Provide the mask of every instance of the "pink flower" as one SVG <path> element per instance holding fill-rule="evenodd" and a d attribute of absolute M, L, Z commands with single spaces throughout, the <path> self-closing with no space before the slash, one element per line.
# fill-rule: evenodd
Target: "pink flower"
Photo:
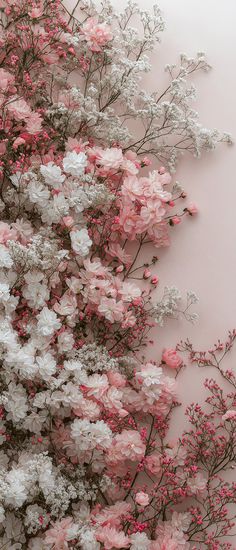
<path fill-rule="evenodd" d="M 30 107 L 26 102 L 25 100 L 21 99 L 13 98 L 7 105 L 7 107 L 8 111 L 12 114 L 15 119 L 19 121 L 24 120 L 26 120 L 31 116 L 32 112 Z"/>
<path fill-rule="evenodd" d="M 100 52 L 102 47 L 106 45 L 113 37 L 110 26 L 105 22 L 100 24 L 96 22 L 95 18 L 89 18 L 83 26 L 82 31 L 84 37 L 92 51 L 96 52 Z"/>
<path fill-rule="evenodd" d="M 17 234 L 15 230 L 10 228 L 10 227 L 7 223 L 3 222 L 0 222 L 0 243 L 2 244 L 6 244 L 8 240 L 17 240 Z"/>
<path fill-rule="evenodd" d="M 13 145 L 13 149 L 17 149 L 20 145 L 22 145 L 26 143 L 24 139 L 20 137 L 19 137 L 15 139 Z"/>
<path fill-rule="evenodd" d="M 124 306 L 122 301 L 118 301 L 118 302 L 113 298 L 102 297 L 100 304 L 98 307 L 98 311 L 107 319 L 112 323 L 117 322 L 122 320 L 124 312 Z"/>
<path fill-rule="evenodd" d="M 198 213 L 198 209 L 196 205 L 193 203 L 191 203 L 187 208 L 187 210 L 190 215 L 194 215 Z"/>
<path fill-rule="evenodd" d="M 172 225 L 177 225 L 181 223 L 181 218 L 178 216 L 173 216 L 175 217 L 171 218 L 171 220 L 170 220 Z"/>
<path fill-rule="evenodd" d="M 63 519 L 54 523 L 52 528 L 46 531 L 45 542 L 53 545 L 54 550 L 66 550 L 69 548 L 68 543 L 69 540 L 73 539 L 73 519 L 70 517 Z"/>
<path fill-rule="evenodd" d="M 126 502 L 120 502 L 116 502 L 114 505 L 108 506 L 94 514 L 93 518 L 96 523 L 102 526 L 107 526 L 113 528 L 120 529 L 122 517 L 123 519 L 131 509 L 131 504 Z"/>
<path fill-rule="evenodd" d="M 4 69 L 2 68 L 0 68 L 0 88 L 2 91 L 6 91 L 9 87 L 15 83 L 15 79 L 14 75 L 13 75 Z"/>
<path fill-rule="evenodd" d="M 111 550 L 115 548 L 121 549 L 126 548 L 130 545 L 129 540 L 129 539 L 125 534 L 123 531 L 117 531 L 116 529 L 108 527 L 102 527 L 102 529 L 98 530 L 96 534 L 96 539 L 104 544 L 104 549 L 107 550 Z"/>
<path fill-rule="evenodd" d="M 40 115 L 38 113 L 34 112 L 33 112 L 28 119 L 26 125 L 26 130 L 31 134 L 36 134 L 40 132 L 42 128 L 42 119 Z"/>
<path fill-rule="evenodd" d="M 135 500 L 138 505 L 146 507 L 149 503 L 149 496 L 148 494 L 141 491 L 137 493 L 136 492 Z"/>
<path fill-rule="evenodd" d="M 97 163 L 102 165 L 103 167 L 107 169 L 118 170 L 120 167 L 123 161 L 123 157 L 122 150 L 114 147 L 112 148 L 108 148 L 103 151 L 103 149 L 101 152 L 97 161 Z"/>
<path fill-rule="evenodd" d="M 236 420 L 236 410 L 229 410 L 222 416 L 222 420 L 224 421 L 231 420 Z"/>
<path fill-rule="evenodd" d="M 117 387 L 117 388 L 122 387 L 124 387 L 126 384 L 126 378 L 118 372 L 113 371 L 109 371 L 107 374 L 108 379 L 111 385 Z"/>
<path fill-rule="evenodd" d="M 153 285 L 157 285 L 159 281 L 159 280 L 158 276 L 154 276 L 151 278 L 151 282 Z"/>
<path fill-rule="evenodd" d="M 177 353 L 175 349 L 167 349 L 163 351 L 162 356 L 162 361 L 169 367 L 175 369 L 179 368 L 182 364 L 183 363 L 182 359 Z"/>
<path fill-rule="evenodd" d="M 160 454 L 158 453 L 154 453 L 150 455 L 148 455 L 145 459 L 145 466 L 147 467 L 148 471 L 152 473 L 153 474 L 159 474 L 161 471 L 161 465 Z"/>
<path fill-rule="evenodd" d="M 148 279 L 151 275 L 151 273 L 150 269 L 146 268 L 143 273 L 143 277 L 144 279 Z"/>
<path fill-rule="evenodd" d="M 41 17 L 43 13 L 43 7 L 41 4 L 41 6 L 37 8 L 37 7 L 32 8 L 29 12 L 29 16 L 33 19 L 35 19 Z"/>
<path fill-rule="evenodd" d="M 114 438 L 111 446 L 108 451 L 107 459 L 109 464 L 115 464 L 121 461 L 128 460 L 134 461 L 142 459 L 144 455 L 146 447 L 142 440 L 140 435 L 138 431 L 134 430 L 124 430 L 119 434 L 117 434 Z"/>

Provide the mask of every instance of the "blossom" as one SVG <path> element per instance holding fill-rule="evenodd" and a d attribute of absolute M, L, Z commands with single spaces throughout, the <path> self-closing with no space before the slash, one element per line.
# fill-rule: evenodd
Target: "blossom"
<path fill-rule="evenodd" d="M 67 153 L 63 160 L 63 167 L 65 172 L 70 174 L 73 176 L 79 177 L 83 174 L 87 164 L 87 159 L 86 155 L 82 152 L 78 154 L 74 151 L 70 152 L 67 152 Z"/>
<path fill-rule="evenodd" d="M 169 367 L 175 369 L 180 367 L 183 363 L 182 358 L 177 354 L 176 350 L 172 349 L 165 349 L 162 354 L 162 361 Z"/>
<path fill-rule="evenodd" d="M 130 537 L 131 546 L 130 547 L 131 550 L 149 550 L 150 544 L 150 542 L 146 534 L 137 532 L 137 533 L 132 534 Z"/>
<path fill-rule="evenodd" d="M 114 147 L 112 148 L 108 148 L 101 152 L 100 154 L 97 162 L 107 169 L 118 170 L 122 164 L 123 160 L 123 157 L 122 150 Z"/>
<path fill-rule="evenodd" d="M 124 548 L 128 548 L 129 546 L 129 539 L 125 534 L 123 531 L 117 531 L 116 529 L 109 527 L 106 527 L 106 526 L 96 532 L 96 536 L 97 540 L 98 540 L 104 544 L 104 549 L 107 550 L 111 550 L 115 548 L 121 549 Z"/>
<path fill-rule="evenodd" d="M 135 502 L 139 505 L 145 507 L 149 504 L 149 496 L 148 494 L 141 491 L 139 492 L 137 492 L 135 496 Z"/>
<path fill-rule="evenodd" d="M 50 162 L 45 165 L 41 165 L 40 168 L 40 172 L 44 178 L 45 182 L 49 185 L 53 187 L 57 188 L 64 182 L 65 178 L 65 177 L 62 173 L 61 168 L 53 163 L 54 162 Z"/>
<path fill-rule="evenodd" d="M 142 441 L 140 434 L 134 430 L 122 430 L 122 432 L 114 437 L 112 444 L 108 452 L 107 458 L 109 463 L 115 464 L 121 461 L 128 460 L 134 461 L 142 459 L 144 455 L 145 451 L 145 445 Z"/>
<path fill-rule="evenodd" d="M 42 118 L 39 113 L 33 112 L 28 118 L 26 122 L 26 129 L 29 133 L 30 134 L 36 134 L 40 132 L 42 128 Z"/>
<path fill-rule="evenodd" d="M 97 52 L 101 51 L 101 48 L 105 46 L 113 37 L 110 26 L 105 22 L 101 23 L 97 23 L 96 19 L 91 17 L 84 23 L 82 29 L 82 33 L 84 37 L 92 51 Z"/>
<path fill-rule="evenodd" d="M 38 323 L 37 325 L 37 329 L 40 334 L 44 336 L 52 336 L 56 330 L 57 330 L 61 327 L 61 323 L 58 319 L 56 313 L 45 306 L 42 310 L 37 316 Z"/>
<path fill-rule="evenodd" d="M 83 257 L 87 256 L 89 252 L 89 250 L 92 244 L 92 241 L 89 236 L 87 228 L 83 228 L 79 230 L 74 230 L 70 232 L 70 235 L 72 247 L 75 253 Z"/>
<path fill-rule="evenodd" d="M 117 302 L 114 298 L 111 298 L 103 297 L 98 307 L 98 311 L 107 319 L 112 323 L 119 321 L 123 318 L 124 309 L 124 305 L 122 301 L 121 300 Z"/>
<path fill-rule="evenodd" d="M 76 537 L 77 531 L 76 527 L 73 523 L 73 518 L 67 517 L 60 521 L 56 521 L 49 530 L 46 531 L 45 536 L 45 542 L 48 544 L 53 544 L 53 548 L 56 550 L 67 550 L 69 547 L 68 542 Z"/>
<path fill-rule="evenodd" d="M 190 494 L 196 494 L 205 490 L 207 483 L 206 477 L 205 479 L 200 471 L 195 476 L 190 478 L 187 483 L 187 484 Z"/>
<path fill-rule="evenodd" d="M 0 89 L 5 92 L 10 86 L 14 85 L 15 81 L 15 76 L 9 72 L 2 68 L 0 68 Z"/>
<path fill-rule="evenodd" d="M 7 244 L 7 241 L 10 240 L 16 240 L 17 236 L 16 231 L 10 227 L 7 223 L 1 221 L 0 224 L 0 243 L 3 244 Z"/>
<path fill-rule="evenodd" d="M 224 421 L 231 420 L 236 420 L 236 410 L 232 410 L 234 409 L 226 411 L 226 413 L 222 416 L 222 420 Z"/>
<path fill-rule="evenodd" d="M 111 437 L 112 433 L 107 424 L 103 420 L 94 422 L 92 422 L 86 419 L 75 419 L 72 425 L 71 432 L 72 438 L 77 442 L 79 450 L 92 450 L 97 447 L 103 450 L 108 449 L 111 443 Z"/>
<path fill-rule="evenodd" d="M 24 99 L 13 98 L 7 105 L 8 112 L 12 114 L 16 120 L 28 120 L 32 113 L 30 106 L 27 103 Z"/>

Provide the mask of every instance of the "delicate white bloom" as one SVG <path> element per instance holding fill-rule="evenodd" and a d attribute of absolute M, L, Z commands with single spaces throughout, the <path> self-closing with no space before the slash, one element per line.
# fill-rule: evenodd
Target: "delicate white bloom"
<path fill-rule="evenodd" d="M 63 162 L 63 167 L 65 172 L 71 174 L 72 176 L 76 176 L 79 177 L 83 174 L 87 164 L 87 159 L 86 155 L 82 152 L 81 151 L 78 155 L 75 151 L 71 152 L 68 152 L 66 156 L 64 157 Z"/>
<path fill-rule="evenodd" d="M 10 298 L 10 288 L 8 284 L 0 283 L 0 303 L 4 303 L 3 304 L 9 300 Z"/>
<path fill-rule="evenodd" d="M 7 397 L 7 401 L 5 405 L 5 408 L 8 413 L 6 417 L 10 419 L 14 422 L 18 422 L 25 418 L 28 409 L 27 400 L 27 395 L 25 390 L 23 386 L 19 382 L 16 386 L 12 381 L 8 387 L 8 392 L 4 392 Z"/>
<path fill-rule="evenodd" d="M 2 244 L 0 244 L 0 267 L 11 268 L 13 265 L 13 261 L 7 248 L 7 247 Z"/>
<path fill-rule="evenodd" d="M 107 424 L 103 421 L 90 422 L 89 420 L 85 419 L 76 419 L 72 424 L 71 431 L 71 435 L 77 444 L 79 451 L 92 450 L 97 447 L 104 450 L 110 447 L 112 439 L 112 433 L 110 429 Z"/>
<path fill-rule="evenodd" d="M 53 357 L 50 353 L 45 353 L 44 355 L 40 357 L 36 357 L 36 362 L 38 366 L 39 373 L 44 380 L 48 380 L 56 371 L 56 362 Z"/>
<path fill-rule="evenodd" d="M 48 201 L 50 197 L 50 193 L 48 189 L 42 184 L 39 182 L 32 180 L 28 185 L 27 191 L 29 195 L 30 201 L 37 204 L 41 207 L 44 208 L 47 204 Z"/>
<path fill-rule="evenodd" d="M 130 545 L 130 550 L 148 550 L 150 545 L 150 541 L 145 533 L 137 533 L 139 532 L 136 533 L 131 535 L 130 537 L 131 547 Z"/>
<path fill-rule="evenodd" d="M 57 316 L 55 312 L 46 307 L 45 306 L 37 317 L 38 322 L 37 329 L 40 334 L 44 336 L 52 336 L 56 330 L 58 330 L 61 326 L 61 322 L 59 321 Z"/>
<path fill-rule="evenodd" d="M 46 165 L 42 165 L 41 164 L 40 171 L 43 176 L 46 183 L 51 186 L 57 188 L 59 188 L 64 181 L 65 177 L 62 173 L 61 168 L 52 162 L 50 162 Z"/>
<path fill-rule="evenodd" d="M 7 492 L 5 496 L 5 501 L 7 505 L 11 505 L 16 508 L 17 508 L 23 505 L 27 498 L 27 492 L 26 487 L 27 479 L 24 473 L 21 469 L 13 469 L 6 475 L 5 480 L 8 485 Z"/>
<path fill-rule="evenodd" d="M 89 252 L 92 242 L 89 236 L 87 228 L 82 228 L 82 229 L 70 232 L 71 244 L 73 249 L 75 253 L 83 257 L 87 256 Z"/>

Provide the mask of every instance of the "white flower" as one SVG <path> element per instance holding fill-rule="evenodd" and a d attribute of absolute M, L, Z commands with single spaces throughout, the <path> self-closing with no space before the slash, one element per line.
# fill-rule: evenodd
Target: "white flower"
<path fill-rule="evenodd" d="M 28 409 L 27 400 L 27 395 L 25 390 L 23 386 L 19 382 L 16 386 L 12 381 L 8 387 L 8 392 L 4 392 L 8 399 L 5 405 L 4 405 L 6 410 L 8 413 L 7 418 L 13 420 L 13 422 L 18 422 L 24 418 L 25 418 Z"/>
<path fill-rule="evenodd" d="M 57 342 L 58 350 L 60 354 L 64 352 L 67 352 L 73 349 L 75 341 L 74 343 L 73 333 L 72 335 L 72 333 L 68 331 L 65 331 L 60 334 L 59 334 Z"/>
<path fill-rule="evenodd" d="M 50 293 L 48 288 L 46 284 L 41 282 L 45 275 L 41 272 L 36 270 L 32 270 L 25 274 L 24 278 L 27 284 L 22 287 L 22 293 L 24 297 L 27 301 L 30 307 L 40 309 L 44 306 L 46 301 L 49 300 Z"/>
<path fill-rule="evenodd" d="M 46 165 L 41 165 L 40 170 L 40 171 L 43 176 L 46 183 L 51 186 L 57 188 L 64 182 L 65 178 L 61 171 L 61 168 L 53 163 L 54 162 L 50 162 Z"/>
<path fill-rule="evenodd" d="M 150 541 L 145 533 L 137 533 L 131 535 L 130 540 L 131 541 L 131 545 L 130 550 L 148 550 L 148 549 L 150 545 Z"/>
<path fill-rule="evenodd" d="M 89 250 L 92 244 L 92 242 L 88 234 L 87 227 L 82 229 L 70 232 L 70 235 L 72 247 L 75 253 L 78 254 L 83 257 L 87 256 L 89 252 Z"/>
<path fill-rule="evenodd" d="M 10 298 L 10 292 L 9 294 L 10 288 L 8 284 L 0 283 L 0 303 L 4 303 L 8 301 Z"/>
<path fill-rule="evenodd" d="M 34 412 L 33 412 L 25 418 L 24 423 L 23 421 L 23 426 L 25 429 L 37 434 L 40 434 L 43 425 L 47 417 L 47 412 L 45 411 L 39 411 L 38 413 Z"/>
<path fill-rule="evenodd" d="M 90 422 L 89 420 L 85 419 L 75 419 L 72 424 L 71 431 L 72 438 L 74 439 L 78 446 L 79 451 L 92 450 L 96 448 L 97 446 L 101 449 L 105 450 L 110 446 L 112 439 L 112 433 L 109 427 L 103 420 L 94 422 Z"/>
<path fill-rule="evenodd" d="M 35 181 L 31 181 L 28 185 L 27 189 L 29 196 L 31 202 L 37 204 L 42 207 L 45 207 L 50 197 L 50 193 L 48 189 L 42 184 L 39 182 Z"/>
<path fill-rule="evenodd" d="M 46 353 L 41 357 L 36 357 L 36 362 L 38 366 L 39 370 L 39 374 L 41 375 L 44 380 L 48 380 L 56 371 L 56 362 L 53 357 L 50 353 Z"/>
<path fill-rule="evenodd" d="M 4 267 L 8 268 L 12 267 L 13 263 L 13 261 L 6 246 L 5 246 L 2 244 L 0 244 L 0 267 Z"/>
<path fill-rule="evenodd" d="M 5 496 L 5 501 L 7 505 L 11 505 L 17 508 L 23 505 L 27 498 L 27 494 L 25 484 L 26 486 L 26 477 L 24 473 L 21 469 L 13 469 L 6 475 L 5 480 L 8 484 L 7 493 Z"/>
<path fill-rule="evenodd" d="M 71 152 L 68 152 L 66 156 L 64 157 L 63 162 L 63 167 L 65 172 L 77 177 L 81 176 L 84 172 L 85 168 L 87 164 L 87 160 L 86 155 L 82 152 L 81 151 L 78 155 L 75 151 Z"/>
<path fill-rule="evenodd" d="M 44 336 L 52 336 L 56 330 L 58 330 L 61 326 L 61 322 L 59 321 L 57 316 L 55 312 L 51 310 L 50 311 L 48 307 L 44 307 L 40 313 L 41 314 L 37 315 L 38 323 L 37 328 L 39 333 Z"/>
<path fill-rule="evenodd" d="M 0 523 L 2 523 L 5 519 L 5 512 L 4 508 L 0 505 Z"/>

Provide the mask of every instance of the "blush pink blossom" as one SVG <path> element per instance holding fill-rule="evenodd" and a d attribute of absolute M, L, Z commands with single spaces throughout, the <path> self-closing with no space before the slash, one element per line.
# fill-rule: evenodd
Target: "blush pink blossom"
<path fill-rule="evenodd" d="M 48 544 L 52 544 L 55 550 L 65 550 L 69 549 L 68 542 L 74 536 L 71 536 L 71 531 L 73 527 L 73 520 L 70 516 L 66 518 L 61 520 L 54 523 L 52 527 L 46 532 L 45 541 Z"/>
<path fill-rule="evenodd" d="M 183 360 L 182 359 L 177 353 L 175 349 L 165 349 L 162 354 L 162 361 L 169 367 L 173 369 L 177 369 L 178 368 L 183 364 Z"/>
<path fill-rule="evenodd" d="M 30 107 L 26 102 L 24 99 L 20 99 L 14 98 L 8 103 L 7 104 L 7 109 L 10 114 L 18 121 L 22 120 L 26 120 L 31 116 L 32 112 Z"/>
<path fill-rule="evenodd" d="M 8 240 L 13 240 L 13 241 L 17 239 L 17 234 L 14 228 L 12 230 L 8 224 L 4 222 L 0 222 L 0 243 L 2 244 L 6 244 Z"/>
<path fill-rule="evenodd" d="M 128 460 L 134 461 L 142 459 L 144 455 L 146 447 L 145 446 L 138 431 L 132 430 L 124 430 L 119 434 L 117 434 L 114 438 L 110 447 L 108 451 L 107 459 L 109 464 L 115 464 L 121 461 Z"/>
<path fill-rule="evenodd" d="M 26 130 L 31 134 L 36 134 L 40 132 L 42 128 L 42 118 L 38 113 L 34 112 L 28 117 L 26 124 Z"/>
<path fill-rule="evenodd" d="M 187 210 L 190 215 L 194 215 L 198 213 L 198 207 L 193 203 L 192 203 L 188 205 Z"/>
<path fill-rule="evenodd" d="M 141 491 L 137 493 L 136 492 L 135 498 L 135 502 L 139 505 L 145 507 L 149 504 L 149 496 L 148 494 Z"/>
<path fill-rule="evenodd" d="M 229 410 L 222 416 L 222 420 L 224 421 L 231 420 L 236 420 L 236 410 L 231 409 L 233 410 Z"/>
<path fill-rule="evenodd" d="M 89 18 L 84 24 L 82 28 L 82 33 L 84 37 L 92 51 L 96 52 L 100 52 L 101 50 L 113 37 L 110 26 L 106 22 L 98 23 L 95 18 Z"/>
<path fill-rule="evenodd" d="M 120 167 L 123 161 L 123 157 L 122 150 L 114 147 L 112 148 L 108 148 L 101 152 L 98 159 L 98 164 L 100 164 L 105 168 L 109 170 L 118 170 Z"/>
<path fill-rule="evenodd" d="M 4 69 L 2 68 L 0 68 L 0 88 L 4 93 L 10 86 L 14 85 L 15 81 L 15 79 L 14 75 L 13 75 Z"/>
<path fill-rule="evenodd" d="M 115 548 L 120 549 L 128 548 L 130 544 L 129 542 L 129 538 L 127 537 L 123 531 L 117 531 L 116 529 L 108 527 L 104 527 L 96 532 L 96 539 L 104 544 L 104 549 L 107 550 L 111 550 Z"/>

